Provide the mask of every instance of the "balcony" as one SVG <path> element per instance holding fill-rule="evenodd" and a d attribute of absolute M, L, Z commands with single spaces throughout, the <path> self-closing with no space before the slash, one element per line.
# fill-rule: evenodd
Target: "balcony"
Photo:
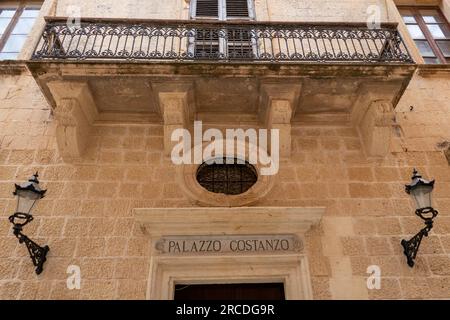
<path fill-rule="evenodd" d="M 394 25 L 387 25 L 380 29 L 371 30 L 363 25 L 354 24 L 348 25 L 292 24 L 231 22 L 223 23 L 182 21 L 178 22 L 150 21 L 122 21 L 99 19 L 83 19 L 79 27 L 68 26 L 66 19 L 49 19 L 39 44 L 33 56 L 33 60 L 61 59 L 78 60 L 102 60 L 133 61 L 144 60 L 191 61 L 206 61 L 229 62 L 235 61 L 258 62 L 317 62 L 332 63 L 341 62 L 364 63 L 409 63 L 413 62 L 399 34 Z"/>
<path fill-rule="evenodd" d="M 90 127 L 105 123 L 159 123 L 167 127 L 186 126 L 195 119 L 207 122 L 221 122 L 288 128 L 284 135 L 290 140 L 290 124 L 306 125 L 349 124 L 359 128 L 372 140 L 378 127 L 383 126 L 382 137 L 389 126 L 381 119 L 388 119 L 415 71 L 416 66 L 394 24 L 383 24 L 380 29 L 368 29 L 365 24 L 303 23 L 216 22 L 96 19 L 82 19 L 79 26 L 67 26 L 67 18 L 47 18 L 47 24 L 28 66 L 54 110 L 59 124 L 65 128 L 74 126 L 73 136 L 62 138 L 61 145 L 65 146 L 68 159 L 82 155 L 83 143 L 79 143 Z M 368 141 L 368 154 L 379 155 L 386 152 Z M 287 146 L 283 153 L 287 156 L 291 150 Z"/>

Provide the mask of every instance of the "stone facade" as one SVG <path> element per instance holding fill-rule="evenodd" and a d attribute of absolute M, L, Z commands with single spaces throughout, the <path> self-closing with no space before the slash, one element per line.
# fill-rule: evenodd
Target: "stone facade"
<path fill-rule="evenodd" d="M 171 163 L 164 150 L 164 124 L 95 124 L 90 129 L 83 157 L 68 162 L 63 159 L 57 142 L 59 114 L 53 111 L 26 65 L 20 62 L 1 62 L 0 70 L 0 248 L 0 299 L 148 299 L 148 284 L 152 242 L 132 211 L 137 208 L 173 208 L 202 206 L 189 198 L 179 183 L 178 168 Z M 388 145 L 374 147 L 376 151 L 374 156 L 368 150 L 364 127 L 336 124 L 292 124 L 290 156 L 282 159 L 279 172 L 269 193 L 250 205 L 257 207 L 323 207 L 325 211 L 319 224 L 312 227 L 305 235 L 305 254 L 308 260 L 313 299 L 450 299 L 450 165 L 445 153 L 450 146 L 450 70 L 447 66 L 435 67 L 419 67 L 395 109 L 389 111 L 391 121 L 372 130 L 382 130 L 390 136 Z M 381 5 L 381 16 L 384 21 L 397 21 L 398 16 L 385 1 L 366 0 L 327 1 L 255 0 L 258 21 L 303 21 L 366 22 L 366 7 L 372 4 Z M 36 209 L 35 220 L 26 227 L 25 233 L 40 244 L 48 244 L 51 249 L 42 275 L 36 276 L 25 246 L 18 244 L 7 218 L 15 210 L 15 200 L 12 195 L 14 183 L 27 179 L 34 171 L 39 171 L 41 184 L 49 191 Z M 423 224 L 414 214 L 413 204 L 404 191 L 404 184 L 409 182 L 414 166 L 426 177 L 436 178 L 435 206 L 440 213 L 429 237 L 424 239 L 414 268 L 407 267 L 400 240 L 416 233 Z M 187 19 L 189 0 L 158 1 L 110 1 L 82 1 L 82 16 L 101 17 L 161 19 Z M 81 1 L 45 1 L 44 8 L 49 15 L 65 16 L 66 8 Z M 382 273 L 381 290 L 369 290 L 366 285 L 369 265 L 379 265 Z M 81 270 L 81 290 L 68 290 L 66 286 L 67 268 L 76 264 Z M 402 4 L 434 4 L 440 1 L 395 1 Z M 233 121 L 221 125 L 235 127 Z M 447 0 L 442 5 L 448 11 L 449 5 Z M 40 32 L 37 27 L 32 36 Z"/>

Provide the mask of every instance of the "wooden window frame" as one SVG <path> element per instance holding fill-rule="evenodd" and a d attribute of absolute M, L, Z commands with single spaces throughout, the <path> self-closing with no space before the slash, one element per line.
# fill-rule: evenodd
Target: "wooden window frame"
<path fill-rule="evenodd" d="M 44 1 L 24 0 L 20 0 L 16 1 L 8 1 L 4 3 L 0 3 L 0 9 L 8 9 L 13 8 L 17 10 L 11 19 L 4 32 L 0 37 L 0 51 L 1 53 L 6 44 L 18 22 L 23 12 L 27 6 L 32 5 L 42 5 Z"/>
<path fill-rule="evenodd" d="M 196 14 L 197 4 L 197 0 L 192 0 L 190 8 L 190 16 L 191 20 L 204 21 L 224 21 L 222 22 L 231 21 L 253 21 L 256 19 L 255 6 L 254 0 L 247 0 L 248 12 L 248 17 L 227 17 L 226 2 L 228 0 L 216 0 L 218 5 L 218 17 L 209 17 L 205 16 L 197 17 Z M 231 47 L 230 45 L 226 44 L 224 39 L 219 39 L 217 43 L 219 49 L 219 53 L 230 52 L 228 51 Z M 191 37 L 189 40 L 188 51 L 193 54 L 195 51 L 195 43 L 202 43 L 195 40 L 195 37 Z M 250 39 L 250 47 L 253 52 L 257 52 L 256 47 L 256 43 L 255 39 Z M 240 41 L 234 41 L 235 44 L 239 45 Z M 241 42 L 241 47 L 243 45 Z"/>
<path fill-rule="evenodd" d="M 440 6 L 397 6 L 398 10 L 410 10 L 420 29 L 424 35 L 426 40 L 432 49 L 434 54 L 441 64 L 450 64 L 450 58 L 446 58 L 436 42 L 436 40 L 428 29 L 427 24 L 418 10 L 436 10 L 439 16 L 443 22 L 440 24 L 446 24 L 449 28 L 450 25 L 445 16 L 442 12 Z M 400 12 L 400 14 L 403 19 L 403 16 Z M 416 39 L 412 39 L 415 41 Z M 407 25 L 409 24 L 405 23 Z"/>

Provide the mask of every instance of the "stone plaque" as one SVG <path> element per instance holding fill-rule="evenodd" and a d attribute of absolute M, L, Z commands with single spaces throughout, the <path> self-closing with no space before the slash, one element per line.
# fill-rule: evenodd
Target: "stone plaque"
<path fill-rule="evenodd" d="M 303 243 L 299 237 L 295 235 L 256 235 L 252 236 L 242 235 L 244 236 L 237 235 L 233 236 L 171 236 L 163 237 L 155 243 L 155 248 L 162 254 L 178 255 L 233 254 L 266 253 L 280 253 L 299 252 L 303 250 Z"/>

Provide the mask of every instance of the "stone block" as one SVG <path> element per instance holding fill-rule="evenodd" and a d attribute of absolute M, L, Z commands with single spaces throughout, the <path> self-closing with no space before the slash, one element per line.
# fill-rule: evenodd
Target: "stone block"
<path fill-rule="evenodd" d="M 130 279 L 124 280 L 119 280 L 118 293 L 118 294 L 117 298 L 121 300 L 130 300 L 145 299 L 147 287 L 146 286 L 146 281 L 128 280 Z"/>
<path fill-rule="evenodd" d="M 40 227 L 38 233 L 39 236 L 47 237 L 52 236 L 60 236 L 63 234 L 63 230 L 65 222 L 65 218 L 59 218 L 54 217 L 50 218 L 42 218 L 41 220 Z"/>
<path fill-rule="evenodd" d="M 76 242 L 76 238 L 54 238 L 48 241 L 48 246 L 50 247 L 51 251 L 51 256 L 54 257 L 73 257 L 75 253 L 76 246 L 77 240 Z"/>
<path fill-rule="evenodd" d="M 116 264 L 116 260 L 109 258 L 86 258 L 81 261 L 80 267 L 80 272 L 81 270 L 82 279 L 90 279 L 101 280 L 112 279 L 114 276 Z"/>
<path fill-rule="evenodd" d="M 147 259 L 143 258 L 125 258 L 117 260 L 115 276 L 116 279 L 126 279 L 143 280 L 147 279 L 148 266 Z"/>
<path fill-rule="evenodd" d="M 0 299 L 5 300 L 16 300 L 18 297 L 20 293 L 22 286 L 22 282 L 15 280 L 17 281 L 13 281 L 9 280 L 11 281 L 4 281 L 0 282 Z"/>
<path fill-rule="evenodd" d="M 448 299 L 449 296 L 450 298 L 450 277 L 431 277 L 433 278 L 428 278 L 426 279 L 428 284 L 430 295 L 432 299 Z"/>
<path fill-rule="evenodd" d="M 329 300 L 332 298 L 330 290 L 330 286 L 329 279 L 326 277 L 312 277 L 311 279 L 311 283 L 313 292 L 313 296 L 315 300 Z"/>
<path fill-rule="evenodd" d="M 106 245 L 106 243 L 105 238 L 101 237 L 96 237 L 94 238 L 84 238 L 82 239 L 84 240 L 79 242 L 77 247 L 76 254 L 77 257 L 102 257 L 104 253 Z"/>
<path fill-rule="evenodd" d="M 366 240 L 366 246 L 369 256 L 388 255 L 392 255 L 393 251 L 390 243 L 386 237 L 366 237 L 365 242 Z"/>
<path fill-rule="evenodd" d="M 427 257 L 428 264 L 433 275 L 443 276 L 447 276 L 450 275 L 450 257 L 447 255 L 433 255 L 435 256 L 431 256 Z"/>
<path fill-rule="evenodd" d="M 125 254 L 125 250 L 127 246 L 127 237 L 121 236 L 123 237 L 113 237 L 107 238 L 106 243 L 105 253 L 105 257 L 117 257 L 122 256 Z"/>
<path fill-rule="evenodd" d="M 116 298 L 117 285 L 117 281 L 111 280 L 87 280 L 82 283 L 83 290 L 82 288 L 80 298 L 84 300 L 112 300 Z"/>
<path fill-rule="evenodd" d="M 401 230 L 400 222 L 398 218 L 392 218 L 378 217 L 374 219 L 374 220 L 376 227 L 378 236 L 379 235 L 397 235 L 402 233 L 402 228 Z"/>
<path fill-rule="evenodd" d="M 112 198 L 116 196 L 116 194 L 118 187 L 116 183 L 108 183 L 104 182 L 102 183 L 90 183 L 89 186 L 88 193 L 88 197 L 92 199 L 99 198 Z"/>
<path fill-rule="evenodd" d="M 91 219 L 87 218 L 68 218 L 65 225 L 63 234 L 67 237 L 85 237 L 88 235 L 90 224 L 91 226 Z"/>
<path fill-rule="evenodd" d="M 399 280 L 395 278 L 387 278 L 383 277 L 381 280 L 381 287 L 378 291 L 378 289 L 369 290 L 369 295 L 370 299 L 402 299 L 402 294 L 401 292 Z"/>
<path fill-rule="evenodd" d="M 426 299 L 431 297 L 431 293 L 426 279 L 422 278 L 400 278 L 400 284 L 403 296 L 406 299 Z"/>
<path fill-rule="evenodd" d="M 371 262 L 370 258 L 367 256 L 351 256 L 350 259 L 351 268 L 352 272 L 352 275 L 357 276 L 368 276 L 367 269 L 372 263 Z"/>
<path fill-rule="evenodd" d="M 355 236 L 353 237 L 341 237 L 341 239 L 343 250 L 343 254 L 347 256 L 361 256 L 366 255 L 365 245 L 363 237 L 359 237 Z"/>

